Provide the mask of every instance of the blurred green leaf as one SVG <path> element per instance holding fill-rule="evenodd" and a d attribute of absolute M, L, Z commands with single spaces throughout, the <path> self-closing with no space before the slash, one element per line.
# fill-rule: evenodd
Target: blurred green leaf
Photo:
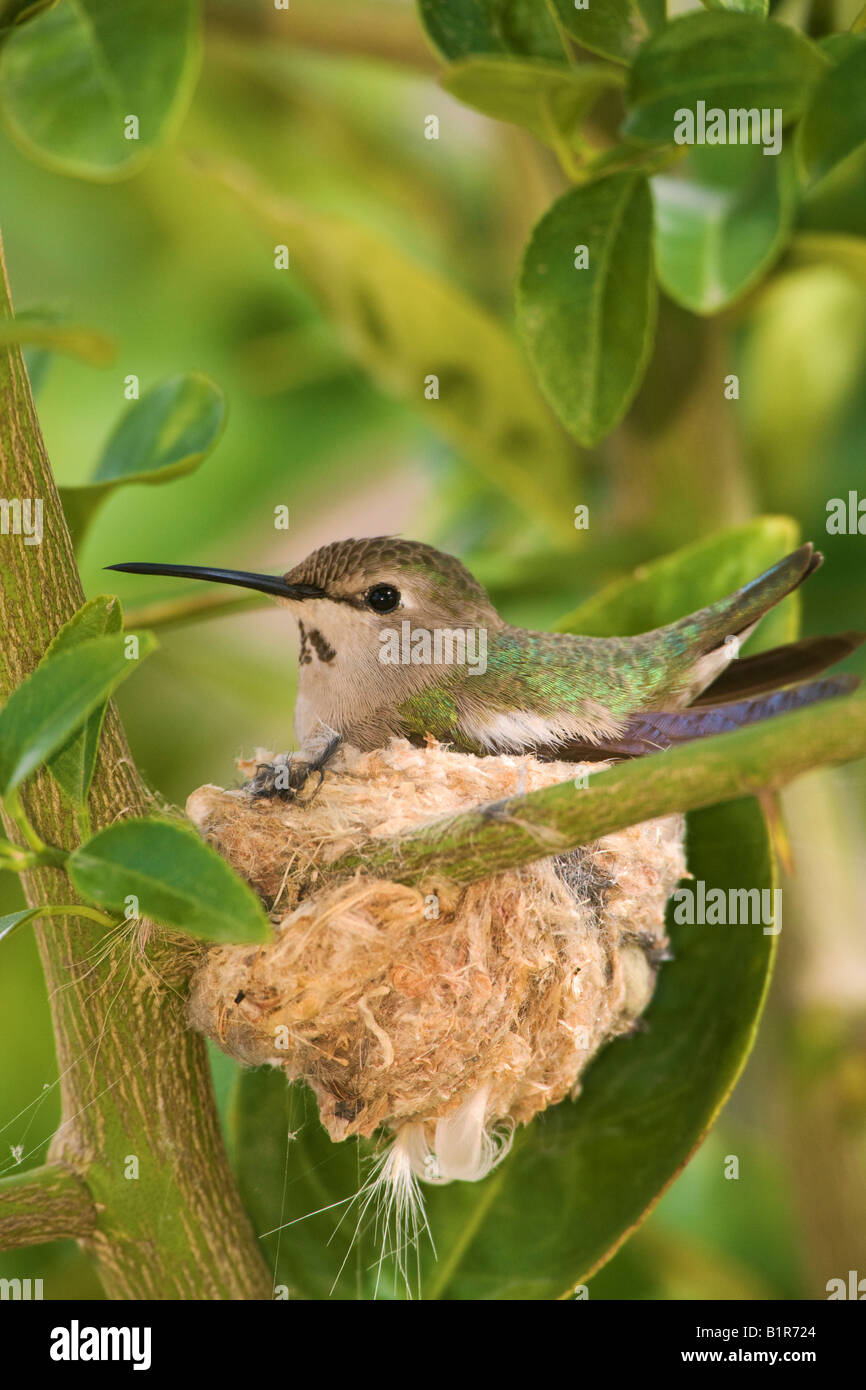
<path fill-rule="evenodd" d="M 0 102 L 12 135 L 25 152 L 53 170 L 95 180 L 108 180 L 131 174 L 178 123 L 191 97 L 199 62 L 198 0 L 127 0 L 121 8 L 112 0 L 62 0 L 10 33 L 0 53 Z M 131 116 L 139 122 L 137 139 L 126 136 Z"/>
<path fill-rule="evenodd" d="M 795 265 L 812 265 L 827 264 L 843 270 L 859 283 L 866 286 L 866 237 L 816 232 L 801 232 L 793 238 L 789 248 L 788 261 Z"/>
<path fill-rule="evenodd" d="M 799 542 L 798 523 L 786 517 L 768 515 L 698 540 L 637 570 L 608 586 L 556 623 L 557 630 L 592 636 L 618 635 L 629 636 L 663 626 L 720 599 L 742 587 L 795 548 Z M 793 639 L 798 631 L 799 595 L 793 594 L 767 614 L 748 650 L 767 649 Z"/>
<path fill-rule="evenodd" d="M 92 482 L 151 482 L 160 473 L 160 482 L 192 471 L 215 445 L 224 427 L 225 407 L 223 394 L 213 382 L 201 373 L 193 372 L 173 377 L 155 387 L 131 405 L 108 440 L 93 475 Z"/>
<path fill-rule="evenodd" d="M 553 4 L 565 32 L 584 48 L 621 63 L 628 63 L 646 37 L 665 24 L 665 0 L 593 0 L 581 9 L 576 8 L 573 0 L 553 0 Z"/>
<path fill-rule="evenodd" d="M 730 304 L 758 280 L 779 255 L 791 230 L 796 200 L 796 181 L 792 160 L 785 155 L 765 158 L 760 146 L 752 145 L 694 147 L 677 171 L 682 177 L 662 175 L 651 180 L 655 213 L 655 255 L 660 284 L 674 300 L 696 313 L 711 314 Z"/>
<path fill-rule="evenodd" d="M 194 471 L 218 442 L 225 425 L 226 411 L 223 393 L 209 378 L 200 373 L 192 372 L 172 377 L 153 388 L 128 408 L 113 431 L 97 463 L 91 482 L 78 486 L 61 488 L 61 496 L 70 530 L 77 542 L 98 508 L 117 486 L 131 484 L 161 484 Z"/>
<path fill-rule="evenodd" d="M 807 176 L 813 180 L 819 179 L 866 142 L 866 37 L 857 37 L 857 48 L 828 70 L 813 90 L 810 102 L 798 131 L 797 144 L 799 160 Z"/>
<path fill-rule="evenodd" d="M 866 41 L 866 35 L 848 32 L 828 35 L 818 40 L 818 45 L 822 52 L 834 63 L 839 63 L 850 56 L 861 51 Z"/>
<path fill-rule="evenodd" d="M 582 445 L 594 445 L 620 421 L 637 389 L 651 352 L 656 310 L 656 290 L 651 251 L 652 207 L 646 178 L 622 173 L 572 190 L 559 199 L 536 225 L 524 257 L 517 292 L 518 325 L 545 394 L 561 419 Z M 577 251 L 582 245 L 588 249 L 588 267 L 576 268 Z"/>
<path fill-rule="evenodd" d="M 479 57 L 466 60 L 447 68 L 441 79 L 443 87 L 465 104 L 493 118 L 524 126 L 545 143 L 555 145 L 561 139 L 569 144 L 579 133 L 580 124 L 601 94 L 622 84 L 621 76 L 616 70 L 595 65 L 568 68 L 533 59 Z"/>
<path fill-rule="evenodd" d="M 413 405 L 426 427 L 456 446 L 498 492 L 504 493 L 553 537 L 575 544 L 572 518 L 557 499 L 577 475 L 573 451 L 541 398 L 516 342 L 502 324 L 452 283 L 408 258 L 393 242 L 366 227 L 265 195 L 240 167 L 214 166 L 213 173 L 263 219 L 279 244 L 289 244 L 292 260 L 343 336 L 344 343 L 383 389 Z M 424 395 L 434 377 L 438 385 L 438 399 Z"/>
<path fill-rule="evenodd" d="M 642 46 L 631 72 L 628 94 L 629 113 L 624 128 L 629 137 L 649 141 L 673 142 L 678 110 L 695 110 L 700 99 L 708 109 L 781 109 L 786 123 L 798 116 L 808 102 L 811 84 L 823 74 L 828 63 L 816 46 L 796 30 L 752 15 L 697 12 L 677 18 Z"/>
<path fill-rule="evenodd" d="M 75 808 L 85 807 L 95 767 L 101 730 L 107 706 L 105 701 L 89 717 L 85 725 L 73 735 L 72 739 L 48 760 L 48 769 Z M 87 603 L 57 632 L 42 661 L 48 661 L 61 652 L 71 650 L 82 642 L 121 631 L 123 622 L 120 601 L 111 595 L 96 597 Z"/>
<path fill-rule="evenodd" d="M 53 656 L 38 667 L 12 694 L 0 713 L 0 796 L 5 797 L 57 750 L 65 745 L 70 737 L 154 648 L 157 642 L 149 632 L 139 634 L 113 635 L 90 639 Z M 138 658 L 127 656 L 129 638 L 134 635 L 138 638 Z"/>
<path fill-rule="evenodd" d="M 769 11 L 769 0 L 702 0 L 704 7 L 709 10 L 726 11 L 754 15 L 765 18 Z"/>
<path fill-rule="evenodd" d="M 208 941 L 229 942 L 263 942 L 271 939 L 271 930 L 259 899 L 221 857 L 184 824 L 152 819 L 127 819 L 102 830 L 73 852 L 66 864 L 70 878 L 81 896 L 116 911 L 125 912 L 129 896 L 137 897 L 139 913 L 165 926 Z"/>
<path fill-rule="evenodd" d="M 473 54 L 511 53 L 521 55 L 564 60 L 565 56 L 562 43 L 546 4 L 537 0 L 418 0 L 420 16 L 425 29 L 432 42 L 446 59 L 454 60 Z"/>
<path fill-rule="evenodd" d="M 27 22 L 43 11 L 56 4 L 58 0 L 0 0 L 0 35 L 5 30 L 14 26 Z"/>
<path fill-rule="evenodd" d="M 353 1140 L 335 1145 L 321 1124 L 314 1096 L 303 1083 L 289 1084 L 282 1069 L 267 1067 L 237 1073 L 229 1109 L 230 1138 L 240 1192 L 257 1235 L 266 1237 L 263 1246 L 277 1283 L 288 1284 L 290 1297 L 325 1299 L 365 1299 L 374 1296 L 377 1254 L 366 1229 L 356 1232 L 360 1211 L 349 1203 L 361 1185 L 375 1148 L 371 1142 Z M 275 1229 L 290 1222 L 282 1234 Z M 344 1258 L 347 1266 L 337 1279 Z"/>
<path fill-rule="evenodd" d="M 24 909 L 13 913 L 0 916 L 0 941 L 11 936 L 19 927 L 36 918 L 40 915 L 41 907 Z"/>
<path fill-rule="evenodd" d="M 0 322 L 0 345 L 14 344 L 37 349 L 64 353 L 78 358 L 92 365 L 103 366 L 113 361 L 115 353 L 115 344 L 112 339 L 96 331 L 25 313 L 16 315 L 14 319 Z"/>

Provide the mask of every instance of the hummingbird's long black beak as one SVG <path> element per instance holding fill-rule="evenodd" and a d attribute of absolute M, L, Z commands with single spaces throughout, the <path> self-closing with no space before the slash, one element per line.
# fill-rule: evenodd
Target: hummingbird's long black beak
<path fill-rule="evenodd" d="M 240 571 L 207 567 L 139 562 L 128 562 L 104 567 L 110 570 L 140 574 L 154 574 L 196 579 L 247 588 L 285 599 L 301 600 L 323 596 L 324 591 L 316 586 L 307 584 L 289 584 L 283 577 Z"/>

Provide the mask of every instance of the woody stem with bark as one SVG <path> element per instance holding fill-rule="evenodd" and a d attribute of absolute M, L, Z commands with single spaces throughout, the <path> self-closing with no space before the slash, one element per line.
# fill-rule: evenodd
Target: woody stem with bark
<path fill-rule="evenodd" d="M 75 1236 L 91 1251 L 107 1295 L 117 1298 L 255 1299 L 271 1297 L 271 1280 L 233 1180 L 222 1142 L 204 1042 L 186 1027 L 184 994 L 189 963 L 166 936 L 153 929 L 145 954 L 141 938 L 109 942 L 100 923 L 72 914 L 35 925 L 52 1011 L 59 1067 L 62 1116 L 45 1169 L 0 1181 L 0 1244 L 18 1242 L 24 1229 L 30 1241 Z M 0 703 L 33 670 L 54 634 L 84 600 L 67 527 L 44 446 L 20 350 L 0 347 L 0 475 L 4 497 L 42 500 L 43 542 L 29 546 L 22 535 L 3 537 L 4 561 L 0 575 Z M 148 797 L 130 755 L 114 705 L 106 716 L 89 808 L 94 830 L 147 810 Z M 77 844 L 76 818 L 44 770 L 25 787 L 21 800 L 31 823 L 44 841 L 70 851 Z M 28 903 L 76 904 L 69 881 L 60 869 L 43 867 L 22 876 Z M 0 320 L 12 314 L 0 244 Z M 6 819 L 8 839 L 19 840 L 19 827 Z"/>

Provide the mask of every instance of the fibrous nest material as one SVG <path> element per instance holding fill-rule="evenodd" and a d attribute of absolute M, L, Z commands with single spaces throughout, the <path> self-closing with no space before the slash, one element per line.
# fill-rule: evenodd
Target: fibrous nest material
<path fill-rule="evenodd" d="M 538 761 L 530 756 L 475 757 L 395 740 L 386 750 L 346 755 L 306 804 L 256 800 L 244 792 L 204 786 L 191 795 L 186 810 L 201 832 L 264 898 L 276 927 L 273 945 L 213 947 L 206 952 L 193 979 L 189 1011 L 194 1026 L 243 1063 L 280 1065 L 291 1079 L 303 1078 L 316 1094 L 322 1121 L 335 1141 L 388 1128 L 409 1171 L 432 1182 L 479 1178 L 501 1157 L 514 1126 L 579 1090 L 581 1074 L 603 1043 L 634 1028 L 652 993 L 658 963 L 665 955 L 664 904 L 685 871 L 682 817 L 666 817 L 605 837 L 595 845 L 492 876 L 464 887 L 438 880 L 412 887 L 363 875 L 333 883 L 322 870 L 371 837 L 401 835 L 432 820 L 557 782 L 574 780 L 577 797 L 594 767 Z"/>

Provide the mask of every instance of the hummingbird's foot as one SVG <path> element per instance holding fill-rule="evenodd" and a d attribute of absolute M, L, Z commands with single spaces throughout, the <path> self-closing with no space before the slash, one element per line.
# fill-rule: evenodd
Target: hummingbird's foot
<path fill-rule="evenodd" d="M 313 800 L 323 783 L 325 766 L 340 746 L 340 738 L 333 738 L 318 756 L 309 760 L 290 753 L 280 755 L 271 763 L 257 764 L 255 776 L 247 783 L 245 788 L 253 798 L 266 798 L 277 797 L 286 802 L 299 801 L 308 802 Z M 309 782 L 313 777 L 319 777 L 312 793 L 301 797 Z"/>
<path fill-rule="evenodd" d="M 257 764 L 255 776 L 246 784 L 245 788 L 253 798 L 271 798 L 276 797 L 286 802 L 298 800 L 310 777 L 317 770 L 309 763 L 291 754 L 285 754 L 275 758 L 273 763 Z M 313 792 L 315 796 L 324 774 L 319 770 L 319 783 Z"/>

